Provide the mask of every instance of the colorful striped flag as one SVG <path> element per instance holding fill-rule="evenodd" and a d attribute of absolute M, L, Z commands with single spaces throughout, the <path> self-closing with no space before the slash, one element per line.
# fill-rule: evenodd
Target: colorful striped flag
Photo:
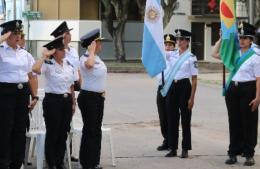
<path fill-rule="evenodd" d="M 162 19 L 163 17 L 161 5 L 161 1 L 159 0 L 147 0 L 146 5 L 145 11 L 144 28 L 143 36 L 142 51 L 142 62 L 148 74 L 152 77 L 153 77 L 160 73 L 166 68 L 165 55 L 164 45 L 163 34 L 163 23 Z"/>

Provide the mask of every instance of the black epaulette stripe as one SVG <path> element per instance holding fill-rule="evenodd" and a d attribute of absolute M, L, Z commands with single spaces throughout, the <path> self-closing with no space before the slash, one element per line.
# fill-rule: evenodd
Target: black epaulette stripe
<path fill-rule="evenodd" d="M 1 45 L 0 46 L 2 48 L 5 46 Z"/>
<path fill-rule="evenodd" d="M 44 62 L 45 64 L 49 64 L 52 65 L 54 63 L 49 60 L 45 60 Z"/>
<path fill-rule="evenodd" d="M 75 67 L 67 60 L 66 60 L 68 65 L 73 66 L 71 67 Z"/>
<path fill-rule="evenodd" d="M 85 57 L 89 57 L 89 55 L 88 54 L 84 54 Z"/>

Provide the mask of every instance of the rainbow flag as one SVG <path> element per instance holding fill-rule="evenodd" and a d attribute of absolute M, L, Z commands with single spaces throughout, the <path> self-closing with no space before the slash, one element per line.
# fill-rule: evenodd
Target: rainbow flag
<path fill-rule="evenodd" d="M 236 16 L 235 11 L 236 0 L 220 0 L 220 15 L 221 23 L 222 39 L 220 51 L 220 56 L 222 61 L 225 66 L 230 72 L 234 70 L 235 69 L 235 65 L 236 57 L 237 57 L 236 53 L 239 48 L 238 37 L 237 31 Z"/>

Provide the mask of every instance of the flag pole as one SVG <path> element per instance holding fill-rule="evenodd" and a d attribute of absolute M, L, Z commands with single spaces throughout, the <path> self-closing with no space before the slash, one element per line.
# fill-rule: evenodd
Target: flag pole
<path fill-rule="evenodd" d="M 223 84 L 223 93 L 226 89 L 225 90 L 226 81 L 226 74 L 225 76 L 226 72 L 225 65 L 223 63 L 223 80 L 222 78 Z"/>
<path fill-rule="evenodd" d="M 162 76 L 162 86 L 164 86 L 165 82 L 164 76 L 164 72 L 163 70 L 161 74 Z"/>

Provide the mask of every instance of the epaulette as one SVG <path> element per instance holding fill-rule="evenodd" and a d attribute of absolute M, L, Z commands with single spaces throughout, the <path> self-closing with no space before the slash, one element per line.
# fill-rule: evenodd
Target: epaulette
<path fill-rule="evenodd" d="M 0 44 L 0 48 L 3 48 L 5 46 L 1 45 Z"/>
<path fill-rule="evenodd" d="M 89 57 L 89 55 L 88 54 L 84 54 L 85 57 Z"/>
<path fill-rule="evenodd" d="M 47 64 L 53 65 L 53 62 L 50 60 L 44 60 L 44 63 Z"/>
<path fill-rule="evenodd" d="M 73 67 L 75 67 L 67 60 L 66 59 L 67 64 Z"/>

